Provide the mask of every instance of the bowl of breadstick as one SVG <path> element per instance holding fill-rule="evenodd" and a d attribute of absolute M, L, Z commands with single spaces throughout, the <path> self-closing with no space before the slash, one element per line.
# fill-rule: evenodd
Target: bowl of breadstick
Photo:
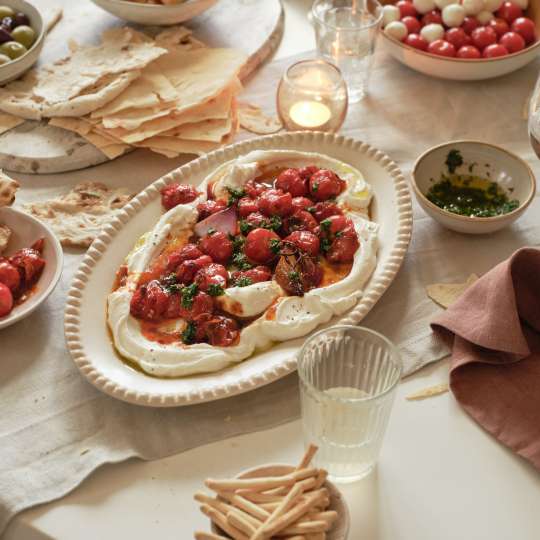
<path fill-rule="evenodd" d="M 317 447 L 310 445 L 299 465 L 270 464 L 250 469 L 231 479 L 206 479 L 205 486 L 214 492 L 214 497 L 199 491 L 194 497 L 201 505 L 200 509 L 211 521 L 212 532 L 195 532 L 195 540 L 267 540 L 271 539 L 288 540 L 346 540 L 349 528 L 349 513 L 346 503 L 336 486 L 329 481 L 325 470 L 310 466 Z"/>

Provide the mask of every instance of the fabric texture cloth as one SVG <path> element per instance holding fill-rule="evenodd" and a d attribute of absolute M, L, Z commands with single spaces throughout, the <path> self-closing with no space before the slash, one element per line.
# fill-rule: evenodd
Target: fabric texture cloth
<path fill-rule="evenodd" d="M 157 459 L 227 437 L 268 428 L 299 417 L 296 375 L 244 395 L 207 404 L 166 410 L 144 408 L 117 401 L 97 391 L 80 374 L 65 349 L 63 333 L 63 312 L 66 293 L 83 253 L 67 249 L 62 281 L 44 305 L 27 319 L 0 332 L 0 408 L 0 532 L 14 514 L 39 503 L 57 499 L 79 485 L 87 475 L 101 465 L 134 457 Z M 371 81 L 371 94 L 360 103 L 350 107 L 342 133 L 367 142 L 390 155 L 408 176 L 416 157 L 432 145 L 459 138 L 474 138 L 502 144 L 521 155 L 539 173 L 540 164 L 528 144 L 526 125 L 522 111 L 538 72 L 538 63 L 495 81 L 460 83 L 427 78 L 402 66 L 379 50 Z M 472 273 L 483 274 L 524 245 L 540 245 L 540 202 L 537 196 L 528 211 L 514 226 L 485 237 L 468 237 L 445 229 L 426 216 L 414 201 L 414 232 L 409 251 L 397 278 L 362 324 L 386 335 L 400 347 L 406 375 L 448 354 L 446 345 L 434 337 L 429 325 L 440 309 L 425 294 L 425 285 L 437 282 L 456 282 Z M 99 180 L 113 187 L 127 186 L 136 191 L 187 161 L 183 159 L 169 160 L 141 150 L 95 168 L 63 174 L 40 176 L 14 175 L 23 185 L 16 204 L 43 200 L 60 194 L 80 181 Z M 241 98 L 273 114 L 277 84 L 286 67 L 308 55 L 287 58 L 266 64 L 251 80 Z"/>
<path fill-rule="evenodd" d="M 540 469 L 540 249 L 522 248 L 507 260 L 496 266 L 468 289 L 449 309 L 434 320 L 432 328 L 452 345 L 450 381 L 451 390 L 464 409 L 485 429 L 501 442 L 532 463 L 536 468 Z"/>

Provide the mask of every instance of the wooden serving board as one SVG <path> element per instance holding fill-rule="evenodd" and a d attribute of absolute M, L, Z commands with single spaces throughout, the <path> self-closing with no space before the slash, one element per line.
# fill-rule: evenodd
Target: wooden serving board
<path fill-rule="evenodd" d="M 215 6 L 200 16 L 184 24 L 193 29 L 196 37 L 210 46 L 238 48 L 248 53 L 248 59 L 240 74 L 242 81 L 247 78 L 275 51 L 282 37 L 284 18 L 280 0 L 220 0 Z M 107 157 L 99 150 L 77 134 L 56 127 L 48 126 L 46 122 L 28 121 L 0 136 L 0 169 L 19 173 L 42 174 L 65 172 L 93 166 L 108 161 Z M 91 2 L 74 2 L 70 0 L 40 0 L 39 9 L 46 21 L 49 12 L 61 5 L 63 12 L 63 18 L 48 36 L 39 62 L 41 65 L 53 62 L 68 53 L 67 45 L 69 38 L 81 43 L 96 43 L 105 29 L 127 23 L 102 10 Z"/>

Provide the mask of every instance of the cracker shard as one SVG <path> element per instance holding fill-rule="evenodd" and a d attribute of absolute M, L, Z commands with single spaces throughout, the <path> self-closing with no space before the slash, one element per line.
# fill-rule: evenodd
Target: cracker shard
<path fill-rule="evenodd" d="M 479 279 L 476 274 L 471 274 L 465 283 L 451 284 L 447 284 L 441 283 L 428 285 L 426 288 L 427 295 L 438 304 L 445 308 L 447 308 L 459 298 L 473 283 Z"/>
<path fill-rule="evenodd" d="M 405 397 L 408 400 L 418 400 L 440 395 L 449 391 L 449 387 L 448 383 L 443 383 L 426 388 L 416 392 Z"/>

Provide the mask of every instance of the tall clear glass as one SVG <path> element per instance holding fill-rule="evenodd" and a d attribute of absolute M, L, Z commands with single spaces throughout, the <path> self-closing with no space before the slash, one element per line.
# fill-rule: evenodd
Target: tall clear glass
<path fill-rule="evenodd" d="M 376 0 L 315 0 L 312 9 L 312 22 L 314 26 L 318 53 L 326 59 L 335 63 L 340 69 L 347 84 L 350 104 L 362 99 L 367 93 L 377 38 L 382 19 L 382 5 Z"/>
<path fill-rule="evenodd" d="M 537 156 L 540 158 L 540 75 L 530 99 L 528 115 L 528 128 L 531 145 Z"/>
<path fill-rule="evenodd" d="M 397 385 L 401 377 L 401 361 L 397 348 L 384 336 L 366 328 L 350 326 L 335 326 L 316 333 L 304 343 L 298 358 L 298 372 L 300 380 L 302 418 L 305 444 L 314 443 L 319 447 L 316 457 L 316 464 L 328 470 L 330 478 L 336 481 L 351 482 L 360 479 L 369 473 L 376 464 L 391 411 Z"/>

